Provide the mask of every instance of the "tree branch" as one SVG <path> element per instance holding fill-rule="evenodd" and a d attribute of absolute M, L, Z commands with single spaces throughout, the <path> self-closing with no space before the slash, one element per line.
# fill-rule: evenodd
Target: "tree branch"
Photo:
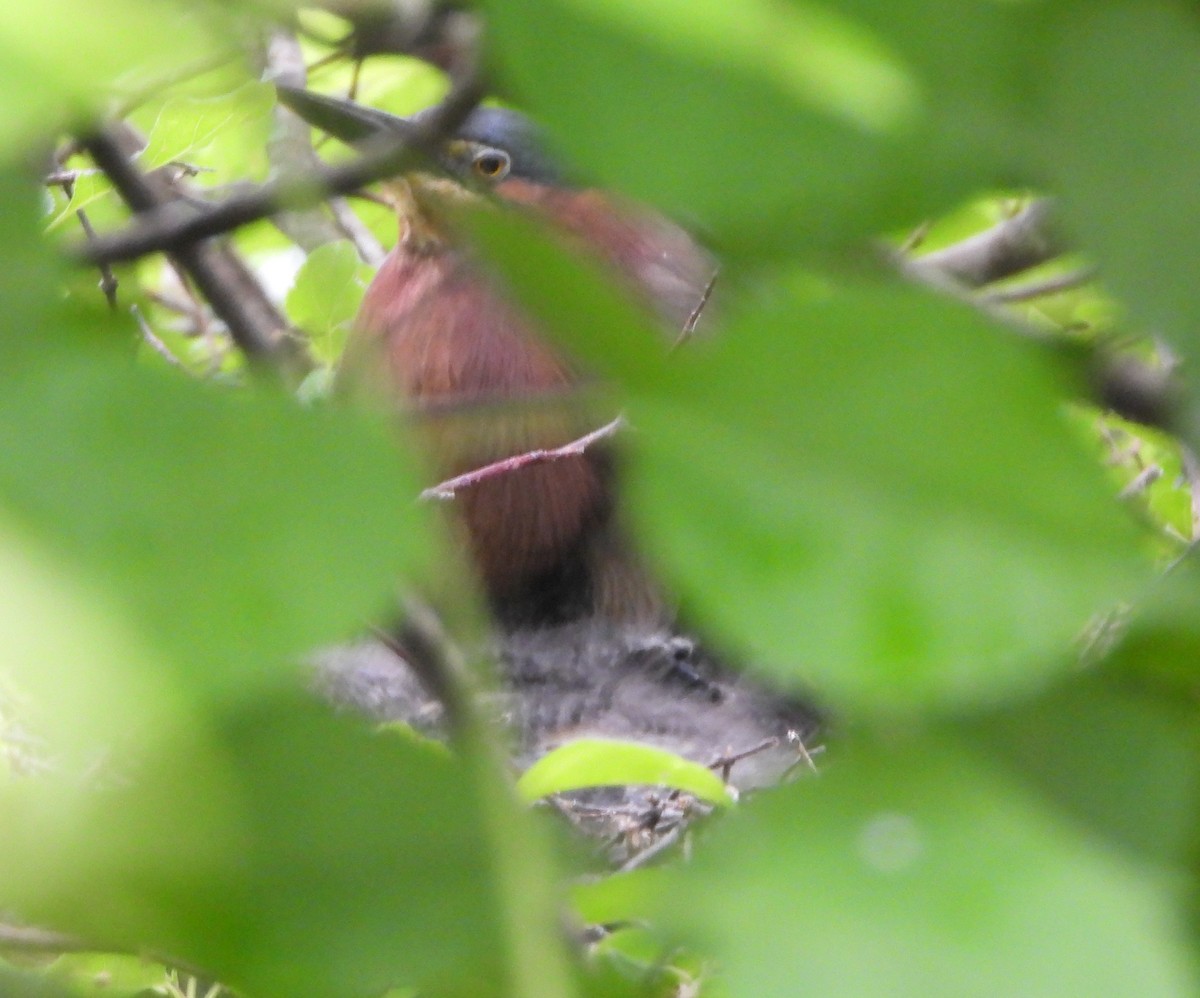
<path fill-rule="evenodd" d="M 948 280 L 965 287 L 976 288 L 1022 272 L 1056 257 L 1064 251 L 1064 247 L 1052 229 L 1053 207 L 1051 200 L 1035 200 L 1013 216 L 985 231 L 946 248 L 916 257 L 906 256 L 903 268 L 917 278 Z"/>
<path fill-rule="evenodd" d="M 453 131 L 484 96 L 479 76 L 473 74 L 456 87 L 439 107 L 403 138 L 389 137 L 371 145 L 366 153 L 346 164 L 334 167 L 321 165 L 303 177 L 279 178 L 244 194 L 232 196 L 218 204 L 203 208 L 181 202 L 151 205 L 123 232 L 101 236 L 71 251 L 78 260 L 95 265 L 131 260 L 156 252 L 177 252 L 182 248 L 266 218 L 283 210 L 298 210 L 350 192 L 409 169 L 427 157 L 441 137 Z"/>
<path fill-rule="evenodd" d="M 288 323 L 269 300 L 251 273 L 228 247 L 212 244 L 185 242 L 171 248 L 172 254 L 229 329 L 231 335 L 251 361 L 269 361 L 280 370 L 295 376 L 302 375 L 311 366 L 298 340 L 292 336 Z M 168 202 L 177 203 L 177 193 L 163 176 L 144 174 L 131 160 L 138 141 L 126 126 L 111 125 L 83 138 L 81 143 L 135 213 L 152 213 Z M 98 237 L 92 246 L 102 242 L 104 237 Z"/>

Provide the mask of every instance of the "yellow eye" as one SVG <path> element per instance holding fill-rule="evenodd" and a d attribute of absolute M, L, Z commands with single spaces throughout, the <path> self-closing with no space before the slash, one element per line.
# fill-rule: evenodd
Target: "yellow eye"
<path fill-rule="evenodd" d="M 497 181 L 504 178 L 508 173 L 511 165 L 509 157 L 502 151 L 490 149 L 479 152 L 472 161 L 472 168 L 477 176 L 490 181 Z"/>

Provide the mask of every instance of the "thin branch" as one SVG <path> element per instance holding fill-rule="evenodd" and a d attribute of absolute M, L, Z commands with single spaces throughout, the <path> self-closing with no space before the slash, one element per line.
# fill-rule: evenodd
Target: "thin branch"
<path fill-rule="evenodd" d="M 446 500 L 453 499 L 459 491 L 487 480 L 509 474 L 531 465 L 551 462 L 583 455 L 592 444 L 616 434 L 625 424 L 624 418 L 619 416 L 607 424 L 559 448 L 528 451 L 487 465 L 442 482 L 423 491 L 420 497 L 425 500 L 437 499 Z"/>
<path fill-rule="evenodd" d="M 0 922 L 0 948 L 30 953 L 117 953 L 143 957 L 170 969 L 195 977 L 207 977 L 204 971 L 176 958 L 151 951 L 138 951 L 125 947 L 117 947 L 55 931 L 37 927 Z"/>
<path fill-rule="evenodd" d="M 714 270 L 702 293 L 700 298 L 672 345 L 672 349 L 677 348 L 693 335 L 700 318 L 708 303 L 719 274 L 719 270 Z"/>
<path fill-rule="evenodd" d="M 1093 281 L 1097 274 L 1097 267 L 1085 267 L 1068 273 L 1050 276 L 1040 280 L 1031 281 L 1011 287 L 991 290 L 981 294 L 980 298 L 991 303 L 1006 304 L 1026 301 L 1059 293 L 1079 287 Z"/>
<path fill-rule="evenodd" d="M 683 824 L 678 824 L 643 849 L 635 853 L 616 870 L 617 874 L 627 873 L 639 868 L 677 843 L 683 835 L 687 826 Z"/>
<path fill-rule="evenodd" d="M 367 152 L 356 159 L 336 167 L 321 166 L 303 177 L 280 178 L 205 209 L 177 202 L 151 206 L 125 230 L 101 237 L 72 251 L 78 260 L 89 263 L 129 261 L 155 252 L 172 252 L 287 210 L 299 210 L 401 173 L 425 159 L 441 137 L 453 131 L 484 96 L 480 79 L 473 75 L 453 90 L 443 103 L 402 139 L 393 136 L 372 144 Z"/>
<path fill-rule="evenodd" d="M 155 333 L 139 307 L 134 304 L 130 306 L 130 311 L 138 325 L 143 338 L 148 345 L 171 365 L 186 370 L 185 366 L 180 360 Z"/>
<path fill-rule="evenodd" d="M 110 265 L 106 263 L 100 263 L 98 267 L 101 276 L 99 286 L 106 299 L 111 310 L 116 311 L 118 307 L 116 295 L 119 285 Z M 81 171 L 59 171 L 44 180 L 46 184 L 61 186 L 69 202 L 74 197 L 76 181 L 81 174 Z M 97 234 L 85 210 L 79 207 L 75 213 L 89 243 L 97 239 Z"/>
<path fill-rule="evenodd" d="M 718 772 L 725 783 L 729 783 L 733 766 L 740 761 L 776 747 L 780 744 L 780 738 L 772 736 L 765 739 L 750 748 L 734 753 L 722 755 L 712 762 L 708 764 L 708 768 Z"/>
<path fill-rule="evenodd" d="M 1034 201 L 1011 217 L 985 231 L 946 248 L 916 257 L 907 257 L 903 268 L 915 276 L 934 275 L 969 288 L 977 288 L 1022 272 L 1056 257 L 1063 252 L 1063 247 L 1052 227 L 1053 203 L 1044 199 Z"/>
<path fill-rule="evenodd" d="M 410 599 L 404 602 L 404 620 L 398 636 L 372 625 L 370 629 L 374 636 L 406 664 L 431 696 L 442 705 L 448 731 L 452 738 L 465 738 L 479 721 L 468 689 L 467 670 L 460 653 L 447 634 L 437 614 L 423 603 Z"/>
<path fill-rule="evenodd" d="M 339 230 L 354 246 L 363 262 L 375 268 L 379 267 L 386 256 L 386 252 L 369 228 L 363 223 L 343 198 L 332 198 L 328 203 L 328 207 Z"/>
<path fill-rule="evenodd" d="M 1152 484 L 1160 479 L 1164 473 L 1162 467 L 1156 464 L 1151 464 L 1143 470 L 1118 493 L 1118 499 L 1129 499 L 1146 491 Z"/>
<path fill-rule="evenodd" d="M 311 366 L 297 340 L 292 336 L 287 322 L 269 300 L 253 276 L 227 246 L 186 242 L 173 248 L 173 256 L 196 284 L 215 312 L 225 323 L 234 339 L 251 361 L 270 361 L 276 368 L 293 376 L 301 375 Z M 152 213 L 168 202 L 179 203 L 170 181 L 160 175 L 146 175 L 133 163 L 131 146 L 137 145 L 129 129 L 114 124 L 87 136 L 80 141 L 135 213 Z M 98 246 L 102 238 L 89 245 Z"/>
<path fill-rule="evenodd" d="M 310 126 L 287 106 L 277 103 L 272 112 L 272 128 L 265 148 L 273 177 L 302 175 L 318 167 L 320 162 L 313 149 Z M 256 54 L 257 68 L 264 81 L 302 90 L 307 84 L 307 71 L 301 47 L 295 35 L 281 27 L 267 31 Z M 272 223 L 306 252 L 341 238 L 338 229 L 326 215 L 314 206 L 302 211 L 284 211 L 272 216 Z"/>

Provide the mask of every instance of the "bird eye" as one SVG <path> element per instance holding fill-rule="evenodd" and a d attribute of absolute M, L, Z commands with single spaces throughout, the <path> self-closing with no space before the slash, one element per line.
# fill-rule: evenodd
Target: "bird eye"
<path fill-rule="evenodd" d="M 472 163 L 473 170 L 479 176 L 490 181 L 496 181 L 504 178 L 508 173 L 511 165 L 509 157 L 503 152 L 496 150 L 486 150 L 477 154 Z"/>

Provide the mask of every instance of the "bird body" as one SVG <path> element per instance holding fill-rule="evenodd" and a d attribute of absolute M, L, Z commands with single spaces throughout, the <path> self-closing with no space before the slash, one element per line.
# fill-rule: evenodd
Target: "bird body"
<path fill-rule="evenodd" d="M 576 398 L 581 371 L 545 338 L 532 319 L 508 298 L 446 224 L 447 209 L 464 198 L 463 188 L 450 180 L 419 175 L 401 180 L 394 190 L 400 214 L 400 237 L 368 288 L 355 324 L 358 338 L 347 347 L 346 376 L 360 378 L 364 370 L 382 370 L 385 390 L 397 394 L 418 417 L 436 475 L 445 480 L 528 452 L 561 448 L 595 428 Z M 454 502 L 483 590 L 500 625 L 510 628 L 557 624 L 596 612 L 614 619 L 661 619 L 668 604 L 632 553 L 615 522 L 613 454 L 603 443 L 581 453 L 527 464 L 483 478 L 456 492 Z M 591 255 L 676 336 L 693 317 L 712 277 L 713 262 L 682 229 L 665 219 L 594 190 L 562 184 L 537 145 L 527 118 L 486 108 L 482 124 L 469 119 L 451 145 L 466 170 L 481 162 L 498 176 L 482 175 L 495 195 L 545 223 L 572 248 Z M 507 134 L 524 148 L 499 146 Z"/>
<path fill-rule="evenodd" d="M 387 258 L 365 296 L 356 327 L 369 341 L 350 348 L 382 360 L 388 383 L 420 415 L 425 442 L 439 477 L 445 480 L 513 455 L 565 445 L 586 431 L 567 393 L 577 380 L 566 361 L 528 332 L 528 322 L 455 250 L 447 248 L 423 258 L 403 249 Z M 536 592 L 556 587 L 553 579 L 590 531 L 607 521 L 610 511 L 611 468 L 600 452 L 532 464 L 485 479 L 459 491 L 452 502 L 464 528 L 480 578 L 498 616 L 512 623 L 529 623 L 550 612 Z M 557 613 L 569 617 L 581 595 L 567 595 L 564 580 Z M 538 396 L 549 396 L 549 404 L 539 404 Z"/>
<path fill-rule="evenodd" d="M 514 766 L 523 770 L 560 745 L 582 738 L 621 739 L 663 748 L 715 769 L 735 788 L 749 790 L 778 781 L 811 758 L 808 747 L 820 721 L 812 706 L 743 677 L 678 630 L 670 603 L 637 558 L 618 523 L 615 456 L 603 442 L 546 461 L 505 460 L 572 444 L 600 424 L 579 405 L 580 371 L 509 297 L 445 223 L 446 203 L 464 197 L 462 187 L 443 178 L 408 177 L 394 187 L 400 218 L 400 237 L 366 292 L 343 367 L 347 380 L 376 376 L 418 421 L 437 475 L 444 480 L 486 468 L 454 493 L 453 509 L 498 627 L 493 649 L 499 684 L 484 706 L 511 729 Z M 713 283 L 714 262 L 681 227 L 646 209 L 595 190 L 567 184 L 544 153 L 528 120 L 511 112 L 480 108 L 446 144 L 442 165 L 457 177 L 483 182 L 498 197 L 546 223 L 569 247 L 590 255 L 677 340 L 693 329 Z M 327 649 L 314 657 L 317 688 L 335 703 L 384 720 L 399 720 L 435 735 L 445 733 L 444 704 L 410 666 L 412 649 L 377 636 L 356 644 Z M 555 796 L 556 804 L 578 829 L 619 845 L 610 858 L 623 863 L 644 834 L 660 838 L 706 809 L 701 801 L 644 787 L 599 787 Z M 343 123 L 328 98 L 292 93 L 308 119 L 350 140 L 394 119 L 352 104 Z M 681 814 L 665 821 L 663 809 L 683 801 Z"/>

